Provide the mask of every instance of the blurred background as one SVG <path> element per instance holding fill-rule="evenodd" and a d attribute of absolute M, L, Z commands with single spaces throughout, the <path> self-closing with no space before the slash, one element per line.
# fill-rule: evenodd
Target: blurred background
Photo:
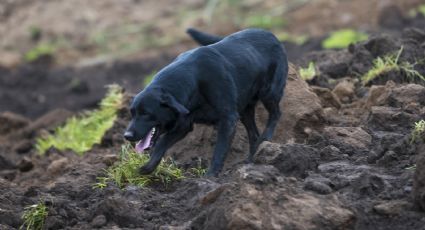
<path fill-rule="evenodd" d="M 425 9 L 424 0 L 267 0 L 127 0 L 0 0 L 0 111 L 11 111 L 35 119 L 53 108 L 64 108 L 74 111 L 95 107 L 106 91 L 104 86 L 115 82 L 125 87 L 127 91 L 134 93 L 142 89 L 156 71 L 163 67 L 181 52 L 197 46 L 184 32 L 190 26 L 213 34 L 225 35 L 249 27 L 259 27 L 273 31 L 285 45 L 289 54 L 289 60 L 296 64 L 305 65 L 304 53 L 326 49 L 344 48 L 348 45 L 326 45 L 323 41 L 336 31 L 343 30 L 360 34 L 344 35 L 364 40 L 363 36 L 373 35 L 375 33 L 398 33 L 408 26 L 423 27 Z"/>

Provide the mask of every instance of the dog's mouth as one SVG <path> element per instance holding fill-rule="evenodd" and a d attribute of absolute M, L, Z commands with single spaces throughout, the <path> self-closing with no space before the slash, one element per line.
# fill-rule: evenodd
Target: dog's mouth
<path fill-rule="evenodd" d="M 143 138 L 138 142 L 137 143 L 135 147 L 136 152 L 141 153 L 146 150 L 147 150 L 154 146 L 154 145 L 156 141 L 159 136 L 160 132 L 159 133 L 159 128 L 155 127 L 153 127 L 144 138 Z"/>

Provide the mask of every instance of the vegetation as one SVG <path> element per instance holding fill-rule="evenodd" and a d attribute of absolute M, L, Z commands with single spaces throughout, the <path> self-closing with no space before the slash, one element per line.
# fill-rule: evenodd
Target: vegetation
<path fill-rule="evenodd" d="M 56 49 L 52 44 L 45 43 L 41 43 L 26 53 L 24 57 L 25 61 L 30 62 L 32 62 L 38 60 L 40 57 L 45 56 L 53 55 Z"/>
<path fill-rule="evenodd" d="M 331 33 L 331 35 L 326 39 L 322 42 L 322 47 L 326 49 L 341 48 L 345 48 L 349 46 L 351 44 L 366 40 L 368 39 L 368 35 L 364 33 L 355 31 L 350 29 L 342 29 L 344 30 L 339 30 Z"/>
<path fill-rule="evenodd" d="M 314 62 L 310 62 L 307 68 L 301 68 L 300 66 L 299 71 L 300 77 L 304 80 L 312 80 L 316 75 L 316 68 Z"/>
<path fill-rule="evenodd" d="M 170 159 L 163 160 L 159 165 L 154 172 L 148 175 L 140 175 L 138 171 L 141 166 L 148 162 L 149 158 L 148 154 L 137 154 L 131 145 L 123 145 L 121 148 L 120 157 L 120 161 L 106 170 L 106 177 L 100 177 L 94 187 L 98 188 L 102 188 L 106 187 L 108 181 L 112 181 L 122 188 L 129 184 L 130 184 L 142 187 L 158 182 L 163 184 L 164 186 L 168 186 L 173 181 L 181 179 L 184 177 L 181 169 L 177 167 L 175 163 Z"/>
<path fill-rule="evenodd" d="M 261 14 L 263 15 L 258 15 L 250 16 L 245 19 L 245 23 L 246 27 L 253 27 L 266 29 L 270 29 L 278 27 L 278 28 L 281 27 L 285 26 L 286 22 L 284 21 L 282 17 L 274 16 L 266 14 Z"/>
<path fill-rule="evenodd" d="M 36 26 L 31 26 L 29 29 L 30 38 L 34 41 L 36 41 L 40 39 L 42 32 L 40 28 Z"/>
<path fill-rule="evenodd" d="M 203 167 L 202 163 L 202 159 L 200 158 L 199 157 L 197 163 L 196 167 L 191 168 L 190 167 L 189 172 L 196 177 L 201 177 L 205 175 L 207 171 L 208 170 L 204 167 Z"/>
<path fill-rule="evenodd" d="M 121 106 L 123 101 L 123 96 L 122 89 L 116 85 L 111 85 L 105 98 L 100 103 L 100 108 L 96 110 L 87 112 L 80 116 L 74 117 L 67 120 L 65 125 L 56 129 L 54 133 L 44 137 L 38 138 L 36 144 L 36 149 L 42 154 L 51 147 L 54 147 L 60 150 L 70 149 L 81 155 L 85 152 L 91 149 L 94 144 L 100 143 L 102 138 L 106 131 L 112 127 L 117 115 L 116 116 L 118 110 Z"/>
<path fill-rule="evenodd" d="M 20 229 L 33 230 L 39 230 L 43 229 L 44 224 L 46 218 L 48 214 L 48 210 L 44 202 L 41 201 L 37 204 L 26 207 L 24 213 L 23 212 L 22 218 L 24 222 Z"/>
<path fill-rule="evenodd" d="M 145 87 L 150 84 L 150 83 L 153 79 L 157 72 L 158 71 L 152 71 L 149 75 L 145 76 L 143 83 L 144 88 Z"/>
<path fill-rule="evenodd" d="M 415 163 L 414 165 L 410 166 L 404 169 L 409 170 L 416 170 L 416 166 L 417 167 Z"/>
<path fill-rule="evenodd" d="M 419 138 L 420 138 L 421 135 L 425 133 L 425 120 L 421 120 L 417 122 L 415 122 L 415 125 L 413 131 L 412 129 L 411 138 L 411 143 L 412 143 Z"/>
<path fill-rule="evenodd" d="M 415 17 L 419 14 L 421 14 L 424 18 L 425 16 L 425 4 L 422 4 L 416 8 L 413 9 L 409 11 L 409 16 L 414 17 Z"/>
<path fill-rule="evenodd" d="M 294 43 L 298 45 L 303 45 L 308 39 L 308 37 L 304 35 L 292 35 L 288 33 L 284 32 L 277 33 L 277 37 L 281 42 L 285 41 Z"/>
<path fill-rule="evenodd" d="M 377 77 L 385 73 L 392 71 L 396 71 L 405 73 L 408 78 L 412 80 L 415 78 L 418 78 L 425 81 L 425 77 L 421 75 L 418 71 L 414 69 L 415 64 L 412 64 L 408 62 L 404 62 L 400 63 L 399 60 L 401 54 L 403 50 L 403 47 L 401 47 L 397 54 L 392 54 L 382 57 L 377 57 L 373 62 L 373 68 L 369 70 L 366 74 L 361 77 L 363 84 L 366 84 Z"/>

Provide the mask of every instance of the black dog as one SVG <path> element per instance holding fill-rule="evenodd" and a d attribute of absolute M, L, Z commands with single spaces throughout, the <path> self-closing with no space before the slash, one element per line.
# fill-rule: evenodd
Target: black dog
<path fill-rule="evenodd" d="M 284 93 L 288 69 L 288 64 L 285 51 L 279 41 L 272 33 L 258 29 L 248 29 L 235 33 L 224 38 L 189 29 L 188 33 L 199 43 L 204 46 L 183 53 L 170 64 L 157 73 L 151 84 L 136 96 L 131 105 L 131 111 L 132 119 L 124 135 L 128 141 L 139 141 L 135 148 L 141 150 L 153 147 L 149 162 L 139 169 L 141 174 L 151 173 L 157 166 L 168 148 L 186 136 L 193 128 L 193 123 L 203 123 L 217 126 L 218 132 L 217 140 L 210 167 L 207 174 L 215 176 L 220 172 L 234 136 L 236 123 L 240 119 L 247 131 L 249 139 L 250 149 L 248 161 L 252 161 L 253 156 L 258 146 L 262 141 L 271 139 L 276 126 L 281 114 L 279 103 Z M 262 102 L 269 113 L 268 121 L 264 131 L 260 136 L 255 121 L 255 107 L 258 100 Z"/>

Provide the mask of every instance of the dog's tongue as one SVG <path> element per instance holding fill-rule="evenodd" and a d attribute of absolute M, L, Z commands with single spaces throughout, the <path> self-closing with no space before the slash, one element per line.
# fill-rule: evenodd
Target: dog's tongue
<path fill-rule="evenodd" d="M 151 141 L 152 137 L 152 132 L 153 130 L 151 129 L 146 136 L 146 137 L 142 139 L 136 144 L 135 149 L 137 153 L 141 153 L 150 146 Z"/>

